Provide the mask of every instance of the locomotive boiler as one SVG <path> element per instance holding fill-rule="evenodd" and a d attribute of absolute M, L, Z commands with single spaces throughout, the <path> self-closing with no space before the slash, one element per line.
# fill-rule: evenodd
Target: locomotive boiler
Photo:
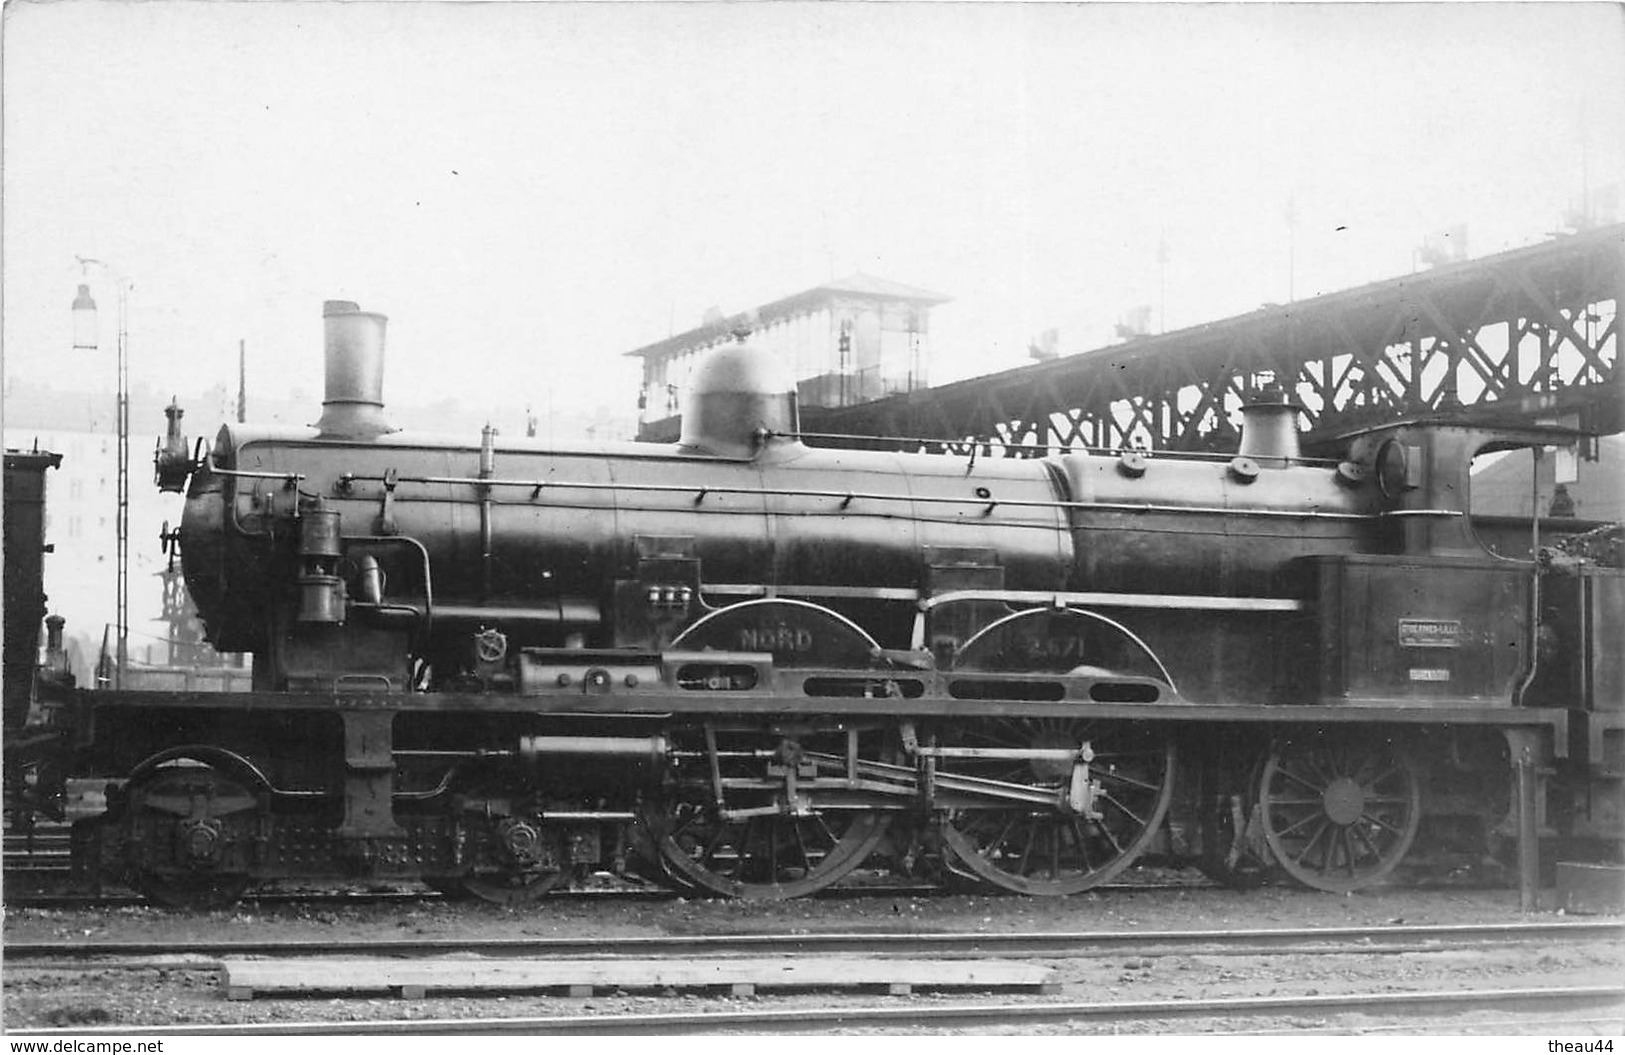
<path fill-rule="evenodd" d="M 1625 572 L 1581 560 L 1542 565 L 1528 525 L 1472 516 L 1470 462 L 1480 452 L 1573 441 L 1555 431 L 1405 422 L 1351 436 L 1335 459 L 1304 458 L 1287 394 L 1262 390 L 1245 409 L 1241 449 L 1212 457 L 1124 449 L 1021 458 L 986 442 L 943 453 L 815 448 L 802 442 L 791 381 L 745 339 L 712 355 L 693 376 L 678 444 L 559 445 L 484 432 L 478 440 L 393 430 L 382 398 L 385 317 L 336 300 L 324 307 L 327 388 L 320 420 L 309 428 L 226 426 L 197 458 L 176 434 L 159 456 L 159 484 L 187 491 L 179 538 L 185 581 L 214 647 L 253 654 L 253 692 L 232 697 L 127 693 L 77 701 L 78 767 L 113 779 L 108 811 L 80 824 L 80 856 L 171 903 L 229 901 L 251 880 L 353 874 L 420 878 L 445 891 L 512 903 L 532 899 L 585 870 L 626 869 L 706 894 L 780 898 L 823 889 L 868 861 L 1029 894 L 1071 894 L 1113 878 L 1147 850 L 1194 859 L 1233 881 L 1269 866 L 1322 889 L 1351 890 L 1389 877 L 1417 840 L 1490 850 L 1516 827 L 1515 774 L 1536 772 L 1553 824 L 1606 842 L 1618 829 L 1622 687 L 1611 639 L 1625 610 Z"/>

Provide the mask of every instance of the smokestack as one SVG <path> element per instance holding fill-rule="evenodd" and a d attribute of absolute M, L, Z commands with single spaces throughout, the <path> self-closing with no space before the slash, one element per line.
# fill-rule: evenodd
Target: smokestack
<path fill-rule="evenodd" d="M 326 380 L 322 415 L 316 427 L 324 438 L 372 439 L 395 430 L 383 418 L 382 395 L 386 315 L 361 311 L 353 301 L 324 301 L 325 361 Z"/>
<path fill-rule="evenodd" d="M 1239 452 L 1240 456 L 1251 458 L 1261 466 L 1273 468 L 1284 468 L 1288 463 L 1301 457 L 1297 415 L 1304 408 L 1290 401 L 1286 393 L 1277 384 L 1268 384 L 1258 393 L 1254 401 L 1241 407 L 1243 421 Z"/>

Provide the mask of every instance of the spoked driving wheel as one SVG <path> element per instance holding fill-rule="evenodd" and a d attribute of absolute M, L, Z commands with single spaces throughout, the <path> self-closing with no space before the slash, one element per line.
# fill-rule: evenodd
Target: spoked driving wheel
<path fill-rule="evenodd" d="M 632 876 L 683 895 L 705 896 L 708 892 L 700 890 L 672 869 L 654 833 L 657 828 L 663 830 L 667 822 L 666 807 L 645 804 L 640 815 L 640 822 L 630 825 L 627 832 L 628 842 L 627 871 Z"/>
<path fill-rule="evenodd" d="M 761 732 L 712 730 L 688 754 L 693 763 L 674 772 L 662 794 L 647 799 L 640 814 L 648 841 L 673 884 L 717 895 L 747 899 L 774 900 L 810 895 L 839 881 L 861 865 L 884 836 L 890 815 L 870 808 L 850 787 L 848 767 L 857 763 L 857 734 L 844 731 Z"/>
<path fill-rule="evenodd" d="M 723 896 L 754 900 L 777 900 L 810 895 L 839 881 L 860 865 L 884 835 L 887 817 L 871 811 L 823 811 L 806 816 L 766 815 L 725 817 L 714 809 L 695 804 L 645 817 L 663 862 L 674 878 L 699 890 Z"/>
<path fill-rule="evenodd" d="M 1386 740 L 1366 738 L 1337 743 L 1322 739 L 1304 743 L 1283 743 L 1273 751 L 1262 772 L 1259 790 L 1266 839 L 1277 861 L 1291 876 L 1310 887 L 1333 892 L 1347 892 L 1370 885 L 1390 873 L 1406 853 L 1418 829 L 1421 814 L 1420 781 L 1406 755 Z"/>
<path fill-rule="evenodd" d="M 941 831 L 954 870 L 998 888 L 1028 895 L 1070 895 L 1110 880 L 1129 866 L 1154 837 L 1170 803 L 1175 755 L 1172 741 L 1162 732 L 1133 725 L 1067 718 L 1001 718 L 982 720 L 938 734 L 938 746 L 950 748 L 936 763 L 935 779 L 937 799 L 954 803 L 943 816 Z"/>

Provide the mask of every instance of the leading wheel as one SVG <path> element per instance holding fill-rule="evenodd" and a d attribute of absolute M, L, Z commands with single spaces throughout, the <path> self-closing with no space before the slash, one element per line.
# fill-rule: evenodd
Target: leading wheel
<path fill-rule="evenodd" d="M 511 907 L 518 907 L 532 904 L 550 892 L 566 884 L 570 877 L 569 869 L 515 869 L 503 871 L 475 873 L 460 877 L 457 884 L 463 894 L 488 903 Z"/>
<path fill-rule="evenodd" d="M 226 908 L 238 902 L 252 880 L 240 867 L 243 836 L 241 821 L 257 812 L 260 803 L 246 786 L 213 766 L 183 756 L 137 772 L 126 786 L 124 822 L 131 836 L 129 845 L 143 851 L 131 864 L 129 880 L 133 888 L 154 904 L 167 908 L 199 911 Z"/>
<path fill-rule="evenodd" d="M 946 812 L 940 829 L 954 870 L 997 888 L 1027 895 L 1071 895 L 1111 880 L 1129 866 L 1155 836 L 1170 803 L 1175 755 L 1172 741 L 1162 732 L 1128 724 L 1064 718 L 984 719 L 942 731 L 937 738 L 941 746 L 998 751 L 1029 749 L 1087 750 L 1093 755 L 1086 765 L 1093 807 L 1081 812 L 1066 805 L 1068 789 L 1076 778 L 1073 762 L 966 757 L 944 758 L 935 767 L 939 789 L 950 787 L 955 775 L 989 782 L 967 786 L 996 794 L 1001 786 L 1048 802 L 969 804 Z"/>
<path fill-rule="evenodd" d="M 454 873 L 425 876 L 423 882 L 453 900 L 474 899 L 509 907 L 530 905 L 569 882 L 580 869 L 571 858 L 563 830 L 547 821 L 548 805 L 526 773 L 491 766 L 466 774 L 446 803 L 452 823 L 468 834 L 465 869 Z"/>
<path fill-rule="evenodd" d="M 430 889 L 440 894 L 448 901 L 466 901 L 472 896 L 463 881 L 463 877 L 452 875 L 427 875 L 419 877 L 421 882 Z"/>
<path fill-rule="evenodd" d="M 131 877 L 131 886 L 151 903 L 163 908 L 188 911 L 212 911 L 231 907 L 239 901 L 250 884 L 250 876 L 238 874 L 215 876 L 201 876 L 167 872 L 140 871 Z"/>
<path fill-rule="evenodd" d="M 1309 887 L 1334 892 L 1347 892 L 1371 885 L 1391 872 L 1406 853 L 1418 829 L 1421 813 L 1420 782 L 1411 761 L 1397 747 L 1382 739 L 1365 738 L 1335 743 L 1327 739 L 1278 745 L 1264 767 L 1258 788 L 1267 842 L 1279 864 L 1293 877 Z"/>

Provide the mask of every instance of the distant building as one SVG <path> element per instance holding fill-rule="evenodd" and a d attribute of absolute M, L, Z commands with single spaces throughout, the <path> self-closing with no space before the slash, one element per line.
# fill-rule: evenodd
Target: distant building
<path fill-rule="evenodd" d="M 744 314 L 753 318 L 752 343 L 779 355 L 797 383 L 799 402 L 809 407 L 840 407 L 928 387 L 929 309 L 951 298 L 860 273 L 766 304 Z M 643 378 L 639 401 L 639 439 L 668 443 L 678 436 L 682 397 L 690 374 L 706 351 L 734 340 L 732 320 L 715 311 L 699 327 L 624 354 L 643 359 Z"/>
<path fill-rule="evenodd" d="M 63 455 L 60 467 L 46 472 L 45 541 L 53 549 L 43 558 L 47 612 L 66 617 L 65 640 L 72 670 L 81 686 L 90 685 L 105 631 L 110 652 L 116 643 L 117 493 L 117 441 L 115 432 L 13 427 L 8 424 L 3 436 L 6 449 L 49 451 Z M 165 524 L 179 524 L 182 498 L 155 490 L 150 464 L 151 437 L 138 434 L 131 439 L 129 527 L 129 654 L 132 664 L 165 664 L 169 662 L 169 627 L 163 620 L 166 560 L 159 537 Z"/>

